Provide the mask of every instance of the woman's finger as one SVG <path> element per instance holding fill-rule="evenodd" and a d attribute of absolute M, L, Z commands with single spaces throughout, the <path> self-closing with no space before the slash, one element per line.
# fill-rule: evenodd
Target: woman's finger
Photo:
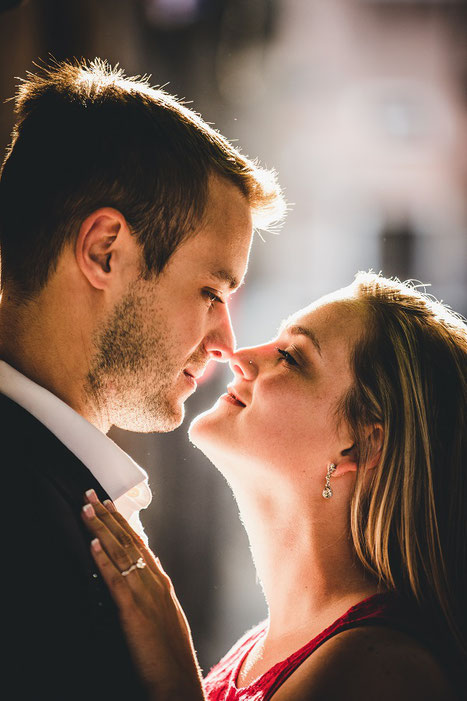
<path fill-rule="evenodd" d="M 154 574 L 165 573 L 160 566 L 160 563 L 149 548 L 145 544 L 142 539 L 138 536 L 125 519 L 117 510 L 113 503 L 109 500 L 106 500 L 103 505 L 99 500 L 94 490 L 88 490 L 85 494 L 85 498 L 93 507 L 97 516 L 106 526 L 112 534 L 122 545 L 125 549 L 136 548 L 144 558 L 147 565 Z"/>
<path fill-rule="evenodd" d="M 146 562 L 139 549 L 132 542 L 126 533 L 125 537 L 130 541 L 125 548 L 114 536 L 103 522 L 97 517 L 94 505 L 88 503 L 83 506 L 83 518 L 90 532 L 98 538 L 100 545 L 112 563 L 122 579 L 126 580 L 126 584 L 133 595 L 135 603 L 144 608 L 150 606 L 153 599 L 159 599 L 171 584 L 166 575 L 161 574 L 159 570 L 153 572 L 147 566 Z"/>
<path fill-rule="evenodd" d="M 133 544 L 129 536 L 125 533 L 126 541 L 124 545 L 113 534 L 102 520 L 97 515 L 94 505 L 88 503 L 83 506 L 82 512 L 84 521 L 87 527 L 92 534 L 99 539 L 100 544 L 117 569 L 120 573 L 127 570 L 140 560 L 141 554 L 137 547 Z"/>
<path fill-rule="evenodd" d="M 105 504 L 101 503 L 95 491 L 92 489 L 85 492 L 85 501 L 92 505 L 99 519 L 104 522 L 113 535 L 120 541 L 124 548 L 132 544 L 139 546 L 142 542 L 124 518 L 118 513 L 116 508 L 111 500 L 106 500 Z M 117 513 L 120 519 L 116 518 Z"/>
<path fill-rule="evenodd" d="M 126 532 L 132 539 L 137 546 L 143 549 L 149 550 L 143 540 L 133 529 L 128 522 L 123 516 L 116 508 L 111 500 L 104 500 L 103 505 L 110 514 L 113 519 L 118 523 L 122 530 Z"/>
<path fill-rule="evenodd" d="M 112 561 L 103 549 L 99 539 L 95 538 L 91 543 L 91 552 L 94 560 L 103 578 L 107 585 L 118 608 L 123 612 L 127 611 L 130 607 L 134 606 L 134 601 L 132 593 L 125 580 Z"/>

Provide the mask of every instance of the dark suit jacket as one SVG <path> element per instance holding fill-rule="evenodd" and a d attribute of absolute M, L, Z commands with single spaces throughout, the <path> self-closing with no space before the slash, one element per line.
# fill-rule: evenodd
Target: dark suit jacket
<path fill-rule="evenodd" d="M 3 603 L 2 647 L 6 643 L 7 651 L 6 677 L 2 674 L 2 690 L 9 689 L 4 699 L 18 699 L 30 701 L 88 699 L 138 701 L 146 698 L 133 666 L 119 622 L 118 613 L 101 577 L 97 573 L 89 548 L 91 537 L 82 522 L 80 514 L 85 490 L 93 487 L 101 499 L 109 497 L 87 468 L 43 425 L 17 404 L 0 393 L 0 426 L 3 516 L 3 579 L 7 585 Z"/>

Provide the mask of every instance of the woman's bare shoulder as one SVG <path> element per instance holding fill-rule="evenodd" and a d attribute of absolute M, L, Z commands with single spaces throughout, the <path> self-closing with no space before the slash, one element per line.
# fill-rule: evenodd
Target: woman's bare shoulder
<path fill-rule="evenodd" d="M 273 701 L 340 701 L 344 698 L 348 701 L 395 701 L 412 701 L 417 698 L 426 701 L 456 701 L 448 677 L 433 654 L 406 633 L 380 626 L 370 626 L 351 629 L 338 634 L 318 648 L 297 670 L 273 697 Z"/>

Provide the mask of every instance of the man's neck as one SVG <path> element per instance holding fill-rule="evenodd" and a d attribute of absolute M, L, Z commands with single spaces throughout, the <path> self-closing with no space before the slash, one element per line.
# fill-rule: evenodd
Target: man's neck
<path fill-rule="evenodd" d="M 97 404 L 84 390 L 90 354 L 90 348 L 86 345 L 85 336 L 71 317 L 55 316 L 47 312 L 49 306 L 40 304 L 40 300 L 19 305 L 3 300 L 0 306 L 0 358 L 30 379 L 54 394 L 106 434 L 111 425 L 104 417 L 104 413 L 97 410 Z"/>

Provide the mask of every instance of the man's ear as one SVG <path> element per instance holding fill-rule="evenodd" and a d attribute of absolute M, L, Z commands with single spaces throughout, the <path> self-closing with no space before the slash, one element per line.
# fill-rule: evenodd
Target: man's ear
<path fill-rule="evenodd" d="M 114 282 L 115 274 L 121 275 L 122 271 L 128 271 L 129 266 L 137 262 L 139 255 L 139 248 L 131 233 L 125 218 L 118 210 L 106 207 L 98 209 L 88 216 L 82 223 L 78 235 L 75 248 L 75 255 L 78 266 L 93 288 L 101 290 L 107 289 Z"/>
<path fill-rule="evenodd" d="M 384 430 L 382 425 L 378 423 L 369 427 L 365 437 L 368 447 L 368 459 L 366 465 L 366 469 L 373 469 L 379 464 L 384 438 Z M 343 450 L 337 462 L 337 468 L 334 474 L 336 477 L 344 474 L 348 472 L 357 472 L 358 454 L 363 451 L 357 449 L 356 443 L 349 447 Z"/>

